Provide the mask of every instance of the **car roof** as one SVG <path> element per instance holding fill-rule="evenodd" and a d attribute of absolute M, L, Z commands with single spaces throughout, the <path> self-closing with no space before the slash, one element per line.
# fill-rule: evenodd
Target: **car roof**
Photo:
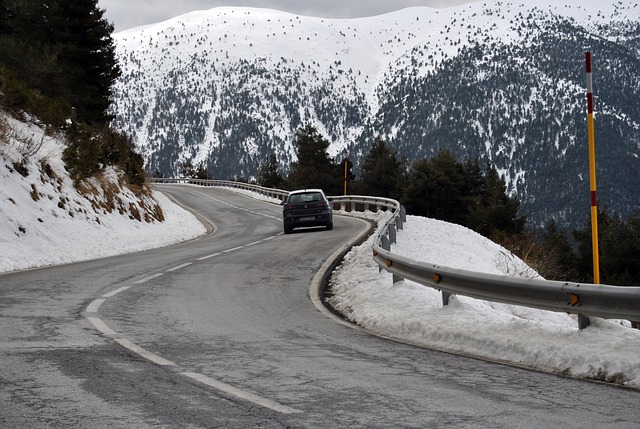
<path fill-rule="evenodd" d="M 290 195 L 292 194 L 309 193 L 319 193 L 317 192 L 324 194 L 323 190 L 321 189 L 306 189 L 302 190 L 298 190 L 292 191 L 288 194 Z"/>

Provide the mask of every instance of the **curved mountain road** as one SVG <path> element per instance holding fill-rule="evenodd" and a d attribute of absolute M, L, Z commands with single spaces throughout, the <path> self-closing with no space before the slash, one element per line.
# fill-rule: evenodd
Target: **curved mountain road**
<path fill-rule="evenodd" d="M 319 312 L 309 298 L 310 283 L 324 262 L 347 241 L 358 236 L 368 225 L 354 218 L 336 217 L 334 231 L 310 230 L 283 236 L 279 206 L 254 200 L 228 190 L 175 185 L 158 187 L 215 224 L 215 233 L 185 243 L 130 255 L 0 276 L 0 427 L 23 428 L 73 427 L 100 428 L 124 427 L 131 428 L 300 428 L 453 427 L 636 428 L 640 426 L 640 392 L 508 367 L 391 342 L 341 324 Z"/>

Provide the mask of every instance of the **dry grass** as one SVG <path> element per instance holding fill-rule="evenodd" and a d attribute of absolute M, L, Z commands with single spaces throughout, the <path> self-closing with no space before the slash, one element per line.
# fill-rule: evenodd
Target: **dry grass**
<path fill-rule="evenodd" d="M 127 183 L 122 175 L 120 174 L 116 183 L 110 177 L 100 174 L 91 179 L 83 180 L 76 183 L 76 189 L 90 201 L 93 209 L 97 213 L 112 213 L 116 211 L 122 215 L 126 215 L 141 222 L 144 221 L 148 223 L 156 221 L 162 222 L 165 218 L 161 207 L 152 198 L 152 190 L 149 184 L 135 185 Z M 136 197 L 137 201 L 127 203 L 121 198 L 122 194 L 129 191 Z M 153 206 L 148 204 L 150 200 L 154 202 Z"/>
<path fill-rule="evenodd" d="M 32 191 L 30 192 L 31 198 L 34 200 L 32 201 L 37 201 L 40 199 L 41 195 L 38 191 L 36 185 L 34 184 L 31 185 Z"/>

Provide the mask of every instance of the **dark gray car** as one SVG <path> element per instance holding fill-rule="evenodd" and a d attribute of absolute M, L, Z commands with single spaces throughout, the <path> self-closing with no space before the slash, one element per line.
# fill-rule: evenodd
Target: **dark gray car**
<path fill-rule="evenodd" d="M 283 203 L 283 225 L 285 234 L 291 233 L 294 228 L 320 226 L 325 226 L 327 230 L 333 229 L 332 212 L 332 208 L 326 196 L 322 190 L 318 189 L 308 189 L 304 190 L 292 191 Z"/>

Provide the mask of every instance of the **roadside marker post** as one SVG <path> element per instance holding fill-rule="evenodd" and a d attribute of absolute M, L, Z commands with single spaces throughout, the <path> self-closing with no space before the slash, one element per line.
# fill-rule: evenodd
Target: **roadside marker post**
<path fill-rule="evenodd" d="M 585 53 L 586 69 L 587 101 L 588 115 L 588 129 L 590 186 L 592 240 L 593 270 L 594 284 L 600 284 L 599 256 L 598 239 L 598 213 L 597 204 L 596 181 L 595 148 L 594 128 L 593 101 L 592 59 L 590 50 Z M 579 329 L 585 329 L 589 324 L 589 318 L 585 316 L 579 315 Z"/>

